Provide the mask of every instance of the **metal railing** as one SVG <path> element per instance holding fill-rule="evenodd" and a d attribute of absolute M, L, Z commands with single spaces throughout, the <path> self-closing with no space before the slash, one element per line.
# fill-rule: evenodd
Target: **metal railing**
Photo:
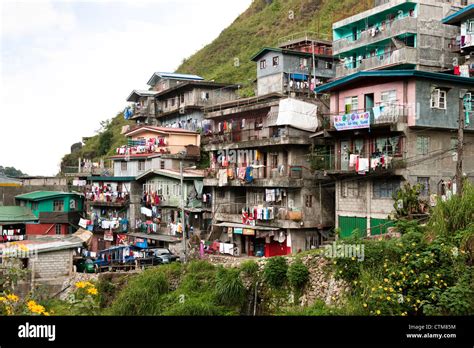
<path fill-rule="evenodd" d="M 274 208 L 274 219 L 262 220 L 264 219 L 257 219 L 261 224 L 261 222 L 277 220 L 294 221 L 298 221 L 303 220 L 303 214 L 300 208 L 291 208 L 291 209 L 286 206 L 265 204 L 266 203 L 262 202 L 257 204 L 237 203 L 221 203 L 217 209 L 215 214 L 226 214 L 233 215 L 242 216 L 242 211 L 248 209 L 253 210 L 255 207 L 260 205 L 265 208 Z"/>

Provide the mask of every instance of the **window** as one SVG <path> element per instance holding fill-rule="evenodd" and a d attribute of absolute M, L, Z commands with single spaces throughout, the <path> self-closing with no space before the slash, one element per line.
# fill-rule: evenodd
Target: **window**
<path fill-rule="evenodd" d="M 185 98 L 183 93 L 181 96 L 180 94 L 180 103 L 184 103 Z"/>
<path fill-rule="evenodd" d="M 396 90 L 390 90 L 388 91 L 381 92 L 381 103 L 384 105 L 396 104 L 397 96 Z"/>
<path fill-rule="evenodd" d="M 354 154 L 363 155 L 364 153 L 364 139 L 355 139 L 354 142 Z"/>
<path fill-rule="evenodd" d="M 60 224 L 56 224 L 55 227 L 55 234 L 57 235 L 61 235 L 62 229 Z"/>
<path fill-rule="evenodd" d="M 255 119 L 255 130 L 261 130 L 263 127 L 263 119 L 261 118 L 257 118 L 259 119 Z"/>
<path fill-rule="evenodd" d="M 332 69 L 333 67 L 333 62 L 326 61 L 325 64 L 325 68 L 328 69 Z"/>
<path fill-rule="evenodd" d="M 416 142 L 417 154 L 420 155 L 425 155 L 429 153 L 430 137 L 426 136 L 417 136 Z"/>
<path fill-rule="evenodd" d="M 467 33 L 471 33 L 470 34 L 474 33 L 474 20 L 470 20 L 466 22 L 467 26 Z"/>
<path fill-rule="evenodd" d="M 160 169 L 165 169 L 165 161 L 161 160 L 160 163 Z"/>
<path fill-rule="evenodd" d="M 264 59 L 260 61 L 260 69 L 265 69 L 266 67 L 266 60 Z"/>
<path fill-rule="evenodd" d="M 400 184 L 399 180 L 378 180 L 373 182 L 373 198 L 389 198 L 391 199 L 394 193 L 400 188 Z"/>
<path fill-rule="evenodd" d="M 351 180 L 349 181 L 343 181 L 341 184 L 341 193 L 342 197 L 358 197 L 359 195 L 359 182 L 356 180 Z"/>
<path fill-rule="evenodd" d="M 274 56 L 272 62 L 273 60 L 273 66 L 275 67 L 279 65 L 279 58 L 278 56 Z"/>
<path fill-rule="evenodd" d="M 417 180 L 417 184 L 420 184 L 422 187 L 420 193 L 421 196 L 425 197 L 429 196 L 429 177 L 418 177 Z"/>
<path fill-rule="evenodd" d="M 175 106 L 175 101 L 176 103 L 175 99 L 176 98 L 171 98 L 171 107 Z"/>
<path fill-rule="evenodd" d="M 64 211 L 64 201 L 62 200 L 54 200 L 53 203 L 53 211 L 55 212 L 59 212 Z"/>
<path fill-rule="evenodd" d="M 447 94 L 446 90 L 443 90 L 439 88 L 436 88 L 432 91 L 431 96 L 431 108 L 446 109 L 446 94 Z"/>
<path fill-rule="evenodd" d="M 377 137 L 375 141 L 375 152 L 377 153 L 381 153 L 386 155 L 395 156 L 401 156 L 401 146 L 402 138 L 400 137 Z"/>
<path fill-rule="evenodd" d="M 306 58 L 300 58 L 300 68 L 303 69 L 308 66 L 308 59 Z"/>
<path fill-rule="evenodd" d="M 270 156 L 270 160 L 271 168 L 274 169 L 272 168 L 277 168 L 278 166 L 278 154 L 269 154 Z"/>
<path fill-rule="evenodd" d="M 165 100 L 164 103 L 164 108 L 168 108 L 168 100 Z"/>
<path fill-rule="evenodd" d="M 126 161 L 122 161 L 121 164 L 121 170 L 123 171 L 127 171 L 128 167 L 128 163 Z"/>
<path fill-rule="evenodd" d="M 312 207 L 313 201 L 313 195 L 305 195 L 305 207 L 310 208 Z"/>
<path fill-rule="evenodd" d="M 38 210 L 39 206 L 39 203 L 37 202 L 32 202 L 31 205 L 31 210 Z"/>
<path fill-rule="evenodd" d="M 139 162 L 138 160 L 138 170 L 140 171 L 144 171 L 145 169 L 145 162 L 144 160 L 140 160 Z"/>
<path fill-rule="evenodd" d="M 345 113 L 347 114 L 353 111 L 354 112 L 358 110 L 358 98 L 357 96 L 354 96 L 350 97 L 346 97 L 345 100 Z"/>
<path fill-rule="evenodd" d="M 218 190 L 217 193 L 218 198 L 221 199 L 225 199 L 225 191 L 223 190 Z"/>

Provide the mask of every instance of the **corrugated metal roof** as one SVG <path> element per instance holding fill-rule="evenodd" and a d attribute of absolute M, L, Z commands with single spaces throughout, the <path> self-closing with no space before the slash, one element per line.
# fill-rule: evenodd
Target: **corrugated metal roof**
<path fill-rule="evenodd" d="M 169 242 L 173 243 L 178 242 L 181 240 L 179 238 L 169 235 L 157 234 L 137 233 L 129 233 L 126 235 L 134 237 L 145 239 L 149 239 L 161 241 Z"/>
<path fill-rule="evenodd" d="M 156 95 L 160 92 L 157 91 L 143 90 L 133 90 L 127 98 L 126 100 L 129 102 L 134 102 L 138 101 L 138 98 L 141 97 L 155 96 Z"/>
<path fill-rule="evenodd" d="M 474 15 L 474 4 L 472 4 L 442 19 L 442 23 L 447 24 L 456 24 L 463 20 L 464 19 L 469 19 L 473 17 Z"/>
<path fill-rule="evenodd" d="M 153 86 L 158 78 L 178 79 L 181 80 L 205 80 L 201 76 L 190 74 L 173 73 L 165 72 L 155 72 L 152 76 L 147 83 L 148 85 Z"/>
<path fill-rule="evenodd" d="M 38 219 L 32 212 L 29 208 L 25 207 L 17 206 L 0 206 L 0 223 L 29 222 L 37 221 Z"/>
<path fill-rule="evenodd" d="M 32 201 L 48 199 L 56 197 L 73 195 L 82 196 L 82 194 L 76 192 L 72 192 L 50 191 L 35 191 L 33 192 L 32 192 L 15 196 L 16 199 L 23 200 L 30 200 Z"/>
<path fill-rule="evenodd" d="M 116 177 L 96 176 L 91 176 L 87 179 L 93 182 L 125 182 L 134 181 L 135 179 L 136 178 L 132 176 Z"/>
<path fill-rule="evenodd" d="M 171 134 L 176 133 L 198 134 L 200 134 L 197 132 L 179 128 L 162 127 L 154 126 L 142 126 L 144 127 L 136 128 L 124 134 L 128 136 L 135 134 L 140 133 L 143 131 L 154 131 L 158 132 Z"/>
<path fill-rule="evenodd" d="M 151 169 L 136 177 L 137 181 L 147 177 L 155 175 L 160 175 L 168 177 L 175 179 L 180 179 L 180 170 L 158 169 Z M 200 179 L 204 178 L 204 171 L 199 169 L 193 170 L 187 169 L 183 171 L 183 179 L 190 180 L 196 179 Z"/>
<path fill-rule="evenodd" d="M 0 186 L 21 186 L 22 184 L 22 180 L 14 178 L 12 178 L 2 175 L 0 175 Z"/>

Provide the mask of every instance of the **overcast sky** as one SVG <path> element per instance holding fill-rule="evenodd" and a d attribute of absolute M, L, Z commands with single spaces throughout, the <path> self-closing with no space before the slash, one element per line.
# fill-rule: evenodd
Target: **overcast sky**
<path fill-rule="evenodd" d="M 54 175 L 58 172 L 61 157 L 70 151 L 70 146 L 98 130 L 100 121 L 111 118 L 125 107 L 128 94 L 134 89 L 147 88 L 146 83 L 154 71 L 174 71 L 185 57 L 189 56 L 211 41 L 251 4 L 251 0 L 138 0 L 94 1 L 1 1 L 1 64 L 0 165 L 13 166 L 31 175 Z"/>

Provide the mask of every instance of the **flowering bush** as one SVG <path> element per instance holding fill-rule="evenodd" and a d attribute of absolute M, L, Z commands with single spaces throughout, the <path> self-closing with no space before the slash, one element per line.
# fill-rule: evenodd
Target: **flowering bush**
<path fill-rule="evenodd" d="M 0 315 L 39 315 L 49 316 L 51 314 L 46 311 L 45 307 L 36 303 L 34 300 L 28 299 L 20 299 L 20 297 L 12 293 L 5 294 L 0 297 Z"/>

